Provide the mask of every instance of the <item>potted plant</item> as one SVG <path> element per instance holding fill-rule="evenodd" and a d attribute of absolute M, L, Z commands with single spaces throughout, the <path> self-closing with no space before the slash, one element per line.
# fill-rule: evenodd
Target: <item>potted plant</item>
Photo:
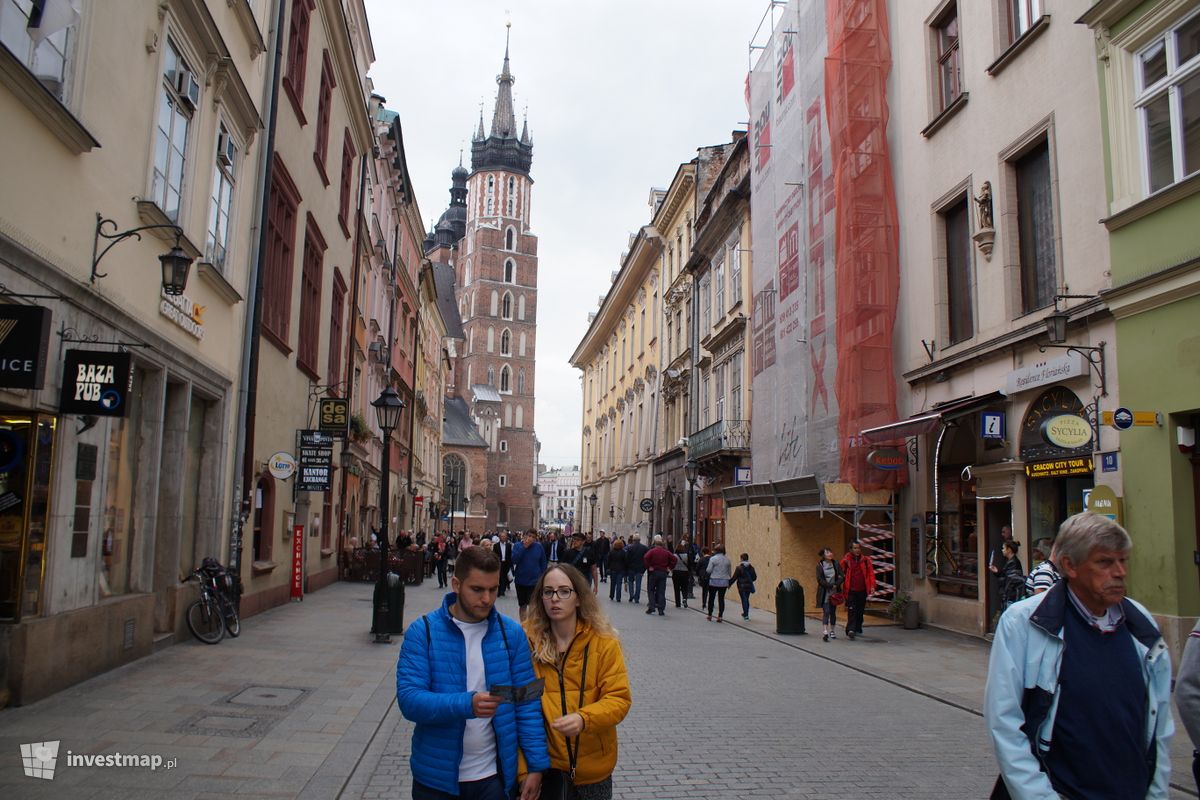
<path fill-rule="evenodd" d="M 351 416 L 350 423 L 350 436 L 352 440 L 358 443 L 362 443 L 371 438 L 372 433 L 364 417 L 360 413 L 356 413 Z"/>
<path fill-rule="evenodd" d="M 919 602 L 913 599 L 908 592 L 897 591 L 887 610 L 888 616 L 901 625 L 906 629 L 915 629 L 919 627 Z"/>

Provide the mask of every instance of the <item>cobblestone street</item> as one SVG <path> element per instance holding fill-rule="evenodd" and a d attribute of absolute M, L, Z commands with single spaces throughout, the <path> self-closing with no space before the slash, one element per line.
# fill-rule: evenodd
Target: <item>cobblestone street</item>
<path fill-rule="evenodd" d="M 644 615 L 644 607 L 605 602 L 622 636 L 634 691 L 634 708 L 620 728 L 621 754 L 615 778 L 615 798 L 779 800 L 789 798 L 965 798 L 986 796 L 997 772 L 978 706 L 986 644 L 935 630 L 904 631 L 890 626 L 872 626 L 861 640 L 823 643 L 817 634 L 775 637 L 773 615 L 755 611 L 747 624 L 730 608 L 734 621 L 716 625 L 694 610 L 668 608 L 666 618 Z M 409 797 L 408 754 L 411 727 L 395 709 L 393 673 L 398 644 L 375 646 L 368 635 L 370 585 L 341 583 L 245 621 L 242 637 L 211 647 L 188 641 L 34 704 L 0 712 L 0 795 L 8 798 L 163 798 L 282 797 L 368 799 Z M 174 770 L 66 765 L 66 754 L 155 754 L 179 760 Z M 53 781 L 24 777 L 19 756 L 21 743 L 60 741 L 58 768 Z M 408 591 L 405 619 L 410 622 L 440 602 L 441 592 L 429 581 Z M 512 596 L 500 600 L 503 613 L 516 614 Z M 1177 758 L 1176 783 L 1189 778 Z"/>

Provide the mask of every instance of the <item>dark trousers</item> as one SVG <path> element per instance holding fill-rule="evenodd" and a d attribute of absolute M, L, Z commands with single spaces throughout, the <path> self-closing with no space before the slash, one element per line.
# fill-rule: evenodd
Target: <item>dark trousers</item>
<path fill-rule="evenodd" d="M 605 581 L 607 579 L 608 571 L 606 563 L 607 558 L 601 557 L 598 562 L 600 579 L 601 581 Z"/>
<path fill-rule="evenodd" d="M 666 591 L 667 573 L 664 571 L 648 571 L 647 576 L 648 604 L 648 608 L 661 611 L 665 610 L 666 604 Z"/>
<path fill-rule="evenodd" d="M 501 776 L 498 774 L 478 781 L 464 782 L 459 783 L 459 792 L 457 796 L 434 789 L 414 781 L 412 788 L 412 800 L 507 800 Z"/>
<path fill-rule="evenodd" d="M 435 564 L 439 588 L 447 587 L 447 563 L 446 559 L 442 559 L 435 562 Z"/>
<path fill-rule="evenodd" d="M 512 564 L 509 562 L 502 562 L 501 565 L 499 589 L 498 594 L 502 596 L 507 592 L 511 584 L 509 576 Z"/>
<path fill-rule="evenodd" d="M 837 606 L 830 602 L 826 601 L 822 606 L 822 617 L 823 625 L 827 626 L 831 629 L 835 628 L 837 623 Z"/>
<path fill-rule="evenodd" d="M 620 602 L 622 598 L 622 587 L 625 581 L 626 575 L 624 572 L 617 572 L 615 571 L 610 573 L 609 589 L 610 599 Z"/>
<path fill-rule="evenodd" d="M 714 601 L 717 601 L 718 617 L 723 618 L 725 607 L 725 597 L 728 586 L 723 586 L 719 587 L 710 585 L 708 603 L 706 608 L 708 617 L 712 617 L 714 606 Z"/>
<path fill-rule="evenodd" d="M 708 580 L 704 580 L 700 582 L 702 593 L 702 595 L 700 607 L 703 609 L 707 608 L 711 591 Z"/>
<path fill-rule="evenodd" d="M 867 591 L 847 591 L 847 616 L 846 631 L 861 634 L 863 630 L 863 620 L 867 595 Z"/>
<path fill-rule="evenodd" d="M 642 592 L 642 584 L 644 571 L 632 571 L 627 574 L 629 596 L 632 602 L 636 604 L 640 603 Z"/>
<path fill-rule="evenodd" d="M 748 617 L 750 609 L 750 599 L 751 593 L 749 589 L 743 589 L 739 587 L 739 593 L 742 605 L 743 617 Z"/>
<path fill-rule="evenodd" d="M 674 592 L 674 598 L 676 607 L 682 607 L 681 599 L 684 603 L 688 597 L 688 582 L 689 574 L 684 571 L 672 571 L 671 576 Z"/>

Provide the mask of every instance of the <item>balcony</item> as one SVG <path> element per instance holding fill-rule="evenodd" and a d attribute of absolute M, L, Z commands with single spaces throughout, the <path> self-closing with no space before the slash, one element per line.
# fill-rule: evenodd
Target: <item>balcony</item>
<path fill-rule="evenodd" d="M 715 423 L 688 437 L 688 458 L 696 460 L 726 452 L 736 452 L 749 451 L 751 442 L 750 420 L 720 420 Z"/>

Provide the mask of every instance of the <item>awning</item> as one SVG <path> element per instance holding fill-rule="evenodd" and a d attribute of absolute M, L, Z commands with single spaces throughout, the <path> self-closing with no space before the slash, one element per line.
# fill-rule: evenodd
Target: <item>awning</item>
<path fill-rule="evenodd" d="M 986 395 L 961 398 L 946 402 L 930 410 L 906 419 L 861 431 L 862 436 L 870 445 L 887 442 L 932 432 L 942 423 L 971 413 L 979 409 L 1005 400 L 1005 395 L 997 390 Z"/>

